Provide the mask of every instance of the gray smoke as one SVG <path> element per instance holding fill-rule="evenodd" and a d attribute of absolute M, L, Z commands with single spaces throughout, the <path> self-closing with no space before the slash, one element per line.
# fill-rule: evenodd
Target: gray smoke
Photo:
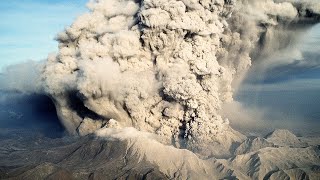
<path fill-rule="evenodd" d="M 57 117 L 55 107 L 50 98 L 43 92 L 42 83 L 40 79 L 40 75 L 43 68 L 44 61 L 27 61 L 20 64 L 12 65 L 6 68 L 0 75 L 0 130 L 4 135 L 7 129 L 19 129 L 18 131 L 28 130 L 50 137 L 58 137 L 63 135 L 63 129 Z"/>
<path fill-rule="evenodd" d="M 43 62 L 29 61 L 26 62 L 9 66 L 0 74 L 0 91 L 13 91 L 22 93 L 27 94 L 38 92 L 39 93 L 44 93 L 42 92 L 41 92 L 42 86 L 41 82 L 39 78 L 41 71 L 43 67 Z"/>
<path fill-rule="evenodd" d="M 60 121 L 70 133 L 84 135 L 105 127 L 119 128 L 132 126 L 139 130 L 154 133 L 163 137 L 167 143 L 173 143 L 176 147 L 187 148 L 205 155 L 223 155 L 225 149 L 229 149 L 233 143 L 242 141 L 244 136 L 230 128 L 228 119 L 224 119 L 219 113 L 223 104 L 233 101 L 233 93 L 238 87 L 251 65 L 256 61 L 261 61 L 271 53 L 278 51 L 293 44 L 299 32 L 319 21 L 319 1 L 305 1 L 241 0 L 237 1 L 229 0 L 145 0 L 141 1 L 129 0 L 96 0 L 89 3 L 90 12 L 81 16 L 69 27 L 58 35 L 59 53 L 48 58 L 41 76 L 44 92 L 54 100 Z"/>

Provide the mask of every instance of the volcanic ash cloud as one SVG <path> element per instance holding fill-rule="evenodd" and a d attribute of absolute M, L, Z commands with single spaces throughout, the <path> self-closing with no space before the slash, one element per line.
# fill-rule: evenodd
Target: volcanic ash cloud
<path fill-rule="evenodd" d="M 277 37 L 282 37 L 284 42 L 293 37 L 289 34 L 283 37 L 285 30 L 293 24 L 298 24 L 302 21 L 314 22 L 319 16 L 319 6 L 312 6 L 307 3 L 288 2 L 267 0 L 260 1 L 246 0 L 237 1 L 205 0 L 196 1 L 192 0 L 146 0 L 142 1 L 120 0 L 96 0 L 89 3 L 90 12 L 81 16 L 69 27 L 57 37 L 59 44 L 59 53 L 49 57 L 43 70 L 42 77 L 45 92 L 51 97 L 56 106 L 58 115 L 66 129 L 71 133 L 85 135 L 103 127 L 111 128 L 131 127 L 160 135 L 168 144 L 173 143 L 176 147 L 189 149 L 204 155 L 228 156 L 227 150 L 235 142 L 242 142 L 245 137 L 231 128 L 227 119 L 222 118 L 218 113 L 223 103 L 234 101 L 231 96 L 252 63 L 251 54 L 258 58 L 257 49 L 264 55 L 272 51 L 283 48 L 289 44 L 283 43 L 277 43 Z"/>

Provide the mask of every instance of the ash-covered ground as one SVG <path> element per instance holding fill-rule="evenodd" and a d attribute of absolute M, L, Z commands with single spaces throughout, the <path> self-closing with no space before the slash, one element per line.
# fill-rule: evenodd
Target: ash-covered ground
<path fill-rule="evenodd" d="M 229 157 L 220 158 L 210 157 L 204 158 L 188 150 L 165 145 L 156 140 L 151 134 L 142 133 L 132 128 L 127 128 L 122 130 L 106 130 L 98 132 L 98 136 L 90 135 L 83 137 L 65 136 L 58 138 L 47 137 L 34 131 L 18 129 L 1 129 L 0 142 L 1 146 L 0 153 L 0 179 L 7 179 L 130 179 L 254 179 L 318 179 L 320 174 L 319 156 L 320 152 L 319 138 L 305 138 L 298 137 L 286 130 L 277 130 L 263 137 L 249 137 L 240 144 L 234 145 L 232 149 L 224 151 L 232 153 Z"/>

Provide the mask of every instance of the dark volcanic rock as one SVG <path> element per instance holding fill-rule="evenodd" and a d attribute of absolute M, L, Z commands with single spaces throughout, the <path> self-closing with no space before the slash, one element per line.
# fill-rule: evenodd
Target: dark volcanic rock
<path fill-rule="evenodd" d="M 9 139 L 0 141 L 0 147 L 6 147 L 5 150 L 0 151 L 0 179 L 28 179 L 32 180 L 37 179 L 125 179 L 166 179 L 166 176 L 157 170 L 157 167 L 145 161 L 138 163 L 131 164 L 127 162 L 139 162 L 132 157 L 126 157 L 127 147 L 126 142 L 112 141 L 108 141 L 90 136 L 79 138 L 75 138 L 67 137 L 59 139 L 51 139 L 47 138 L 39 139 L 31 139 L 20 137 L 20 139 Z M 54 145 L 59 143 L 59 147 Z"/>

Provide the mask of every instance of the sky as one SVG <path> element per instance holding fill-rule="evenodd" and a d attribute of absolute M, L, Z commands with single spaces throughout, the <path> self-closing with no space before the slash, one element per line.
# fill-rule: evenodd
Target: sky
<path fill-rule="evenodd" d="M 56 34 L 72 23 L 76 17 L 87 11 L 86 4 L 88 0 L 1 0 L 0 5 L 0 71 L 4 69 L 6 66 L 19 63 L 30 60 L 42 60 L 46 58 L 49 53 L 56 52 L 58 45 L 54 39 Z"/>

